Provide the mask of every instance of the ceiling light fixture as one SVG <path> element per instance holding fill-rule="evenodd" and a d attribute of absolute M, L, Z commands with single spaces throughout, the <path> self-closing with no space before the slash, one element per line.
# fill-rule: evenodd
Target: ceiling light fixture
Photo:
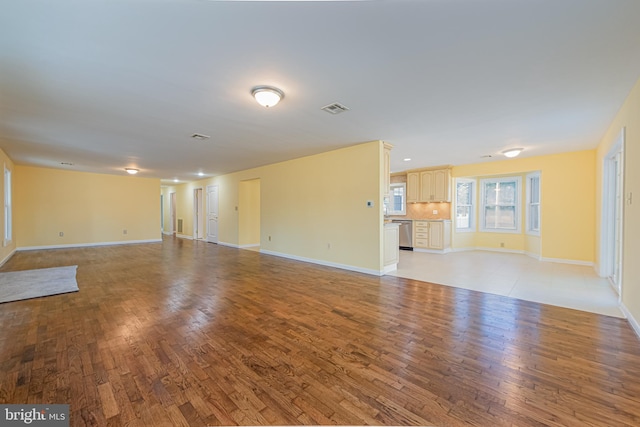
<path fill-rule="evenodd" d="M 280 100 L 284 98 L 284 94 L 281 90 L 274 87 L 268 86 L 257 86 L 252 89 L 251 93 L 259 104 L 267 108 L 272 107 L 278 104 Z"/>
<path fill-rule="evenodd" d="M 204 176 L 204 173 L 202 172 L 198 172 L 198 176 L 200 177 Z"/>
<path fill-rule="evenodd" d="M 521 148 L 512 148 L 514 149 L 509 149 L 502 152 L 503 155 L 509 158 L 512 158 L 517 156 L 525 149 Z"/>
<path fill-rule="evenodd" d="M 410 158 L 404 158 L 403 161 L 407 162 L 413 160 Z"/>
<path fill-rule="evenodd" d="M 133 175 L 137 174 L 139 171 L 138 169 L 132 168 L 125 168 L 125 170 L 128 174 Z"/>

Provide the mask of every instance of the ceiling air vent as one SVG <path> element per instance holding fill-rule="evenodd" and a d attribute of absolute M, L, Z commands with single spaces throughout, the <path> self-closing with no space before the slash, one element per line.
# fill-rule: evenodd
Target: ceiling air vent
<path fill-rule="evenodd" d="M 324 111 L 334 115 L 337 114 L 344 112 L 349 110 L 349 108 L 339 103 L 333 103 L 320 108 Z"/>
<path fill-rule="evenodd" d="M 195 133 L 191 135 L 191 138 L 198 140 L 205 140 L 210 138 L 210 136 L 202 134 L 196 133 Z"/>

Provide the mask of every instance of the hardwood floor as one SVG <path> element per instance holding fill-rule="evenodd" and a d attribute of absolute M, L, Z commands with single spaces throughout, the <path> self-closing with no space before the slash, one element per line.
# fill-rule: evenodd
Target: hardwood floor
<path fill-rule="evenodd" d="M 292 424 L 487 426 L 640 426 L 640 342 L 626 320 L 391 276 L 379 278 L 206 243 L 169 238 L 156 244 L 19 252 L 0 269 L 10 271 L 78 264 L 78 293 L 0 304 L 0 403 L 70 403 L 72 425 L 178 426 Z"/>

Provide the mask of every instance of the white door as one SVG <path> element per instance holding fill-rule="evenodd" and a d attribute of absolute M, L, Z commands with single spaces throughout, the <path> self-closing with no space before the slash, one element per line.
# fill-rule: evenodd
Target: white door
<path fill-rule="evenodd" d="M 218 185 L 211 185 L 207 187 L 207 242 L 218 243 L 218 215 L 219 211 L 218 198 Z"/>

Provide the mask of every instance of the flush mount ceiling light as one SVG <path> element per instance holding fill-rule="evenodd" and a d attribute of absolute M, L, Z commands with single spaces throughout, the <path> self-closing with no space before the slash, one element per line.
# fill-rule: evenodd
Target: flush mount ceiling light
<path fill-rule="evenodd" d="M 284 93 L 280 90 L 274 87 L 268 86 L 257 86 L 252 89 L 251 93 L 259 104 L 267 108 L 272 107 L 279 103 L 284 97 Z"/>
<path fill-rule="evenodd" d="M 125 168 L 125 170 L 128 174 L 133 175 L 137 174 L 139 171 L 138 169 L 132 168 Z"/>
<path fill-rule="evenodd" d="M 514 149 L 509 149 L 502 152 L 503 155 L 509 158 L 512 158 L 518 156 L 523 150 L 523 148 L 512 148 Z"/>

